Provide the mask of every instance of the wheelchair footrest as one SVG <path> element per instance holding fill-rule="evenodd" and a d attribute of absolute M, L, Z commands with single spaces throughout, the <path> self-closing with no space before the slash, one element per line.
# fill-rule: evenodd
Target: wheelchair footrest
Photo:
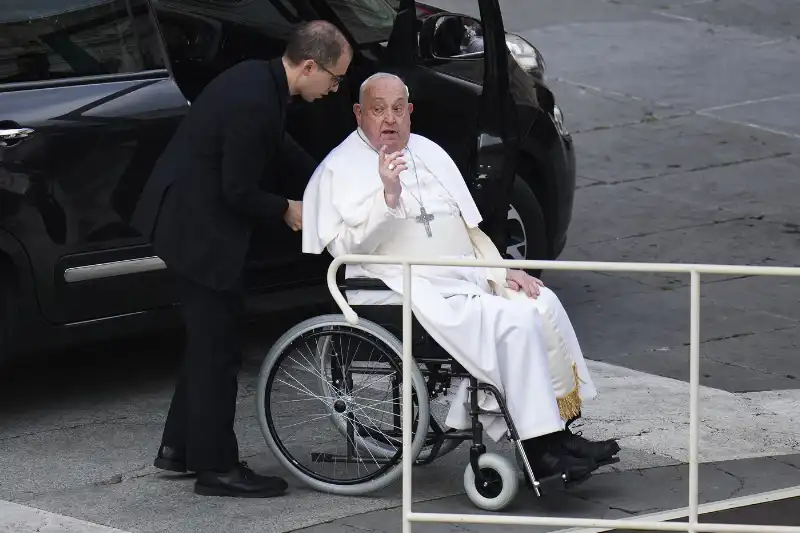
<path fill-rule="evenodd" d="M 565 490 L 582 484 L 592 477 L 591 472 L 586 476 L 577 480 L 565 480 L 565 476 L 561 474 L 551 476 L 539 479 L 535 483 L 541 497 L 551 493 Z M 529 489 L 534 490 L 534 485 L 526 475 L 526 484 Z"/>
<path fill-rule="evenodd" d="M 316 463 L 328 463 L 363 464 L 367 463 L 374 464 L 387 464 L 391 462 L 391 459 L 380 457 L 375 457 L 369 456 L 365 457 L 354 455 L 345 455 L 328 453 L 312 452 L 311 457 L 312 461 Z"/>
<path fill-rule="evenodd" d="M 613 464 L 619 463 L 621 458 L 617 457 L 613 457 L 607 460 L 598 462 L 597 465 L 598 467 L 607 466 Z"/>

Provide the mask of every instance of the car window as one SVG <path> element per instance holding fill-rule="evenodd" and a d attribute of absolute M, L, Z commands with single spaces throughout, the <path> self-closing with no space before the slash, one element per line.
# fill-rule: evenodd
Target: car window
<path fill-rule="evenodd" d="M 357 44 L 362 45 L 372 43 L 387 41 L 391 33 L 397 13 L 386 0 L 328 0 L 327 3 L 350 33 Z"/>
<path fill-rule="evenodd" d="M 427 7 L 439 11 L 445 11 L 457 14 L 467 15 L 480 20 L 480 8 L 478 0 L 424 0 L 417 3 L 418 7 L 426 8 Z"/>
<path fill-rule="evenodd" d="M 480 6 L 478 0 L 458 0 L 458 10 L 444 10 L 450 13 L 456 12 L 461 15 L 447 15 L 437 20 L 431 45 L 436 56 L 446 60 L 430 65 L 434 69 L 479 84 L 483 83 L 485 74 L 484 44 L 483 39 L 484 28 L 480 19 Z M 425 2 L 438 8 L 444 8 L 446 4 L 454 2 L 435 2 Z"/>
<path fill-rule="evenodd" d="M 3 0 L 3 8 L 0 17 L 0 83 L 44 81 L 95 75 L 139 72 L 164 68 L 157 32 L 150 18 L 146 0 Z"/>

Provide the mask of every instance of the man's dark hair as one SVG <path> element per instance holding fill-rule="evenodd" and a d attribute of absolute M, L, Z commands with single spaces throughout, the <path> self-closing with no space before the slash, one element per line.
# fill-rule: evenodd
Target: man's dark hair
<path fill-rule="evenodd" d="M 292 65 L 296 65 L 305 60 L 313 60 L 326 68 L 336 64 L 344 52 L 351 53 L 350 45 L 341 31 L 328 21 L 314 20 L 303 24 L 295 28 L 289 38 L 284 56 Z"/>

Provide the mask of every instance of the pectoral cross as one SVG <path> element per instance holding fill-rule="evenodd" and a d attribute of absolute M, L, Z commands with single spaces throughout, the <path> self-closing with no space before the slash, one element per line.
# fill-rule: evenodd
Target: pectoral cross
<path fill-rule="evenodd" d="M 430 224 L 430 221 L 436 217 L 432 214 L 428 214 L 424 207 L 420 207 L 420 216 L 415 217 L 416 222 L 423 224 L 428 237 L 432 237 L 432 232 Z"/>

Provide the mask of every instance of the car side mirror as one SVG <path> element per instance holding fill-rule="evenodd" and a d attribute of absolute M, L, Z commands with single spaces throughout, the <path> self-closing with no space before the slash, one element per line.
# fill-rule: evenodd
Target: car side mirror
<path fill-rule="evenodd" d="M 483 57 L 484 50 L 482 26 L 480 21 L 468 16 L 450 13 L 441 13 L 425 18 L 419 33 L 419 48 L 421 59 L 436 59 L 459 60 L 474 59 Z"/>

